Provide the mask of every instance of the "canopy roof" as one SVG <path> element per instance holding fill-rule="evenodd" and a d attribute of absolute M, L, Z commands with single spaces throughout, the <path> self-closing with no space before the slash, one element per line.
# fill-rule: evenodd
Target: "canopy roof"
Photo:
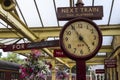
<path fill-rule="evenodd" d="M 57 8 L 60 7 L 72 7 L 76 6 L 77 0 L 41 0 L 43 1 L 37 0 L 14 0 L 16 5 L 15 10 L 12 12 L 8 12 L 2 9 L 1 4 L 0 7 L 0 15 L 5 14 L 3 16 L 3 17 L 0 16 L 0 43 L 3 44 L 14 44 L 21 43 L 34 42 L 44 40 L 52 40 L 59 39 L 59 33 L 61 29 L 67 21 L 59 21 L 57 18 Z M 119 29 L 120 31 L 120 15 L 119 17 L 120 10 L 118 10 L 119 6 L 120 5 L 119 0 L 83 0 L 84 6 L 103 6 L 103 13 L 104 15 L 102 19 L 100 20 L 93 20 L 100 28 L 102 32 L 103 36 L 103 41 L 101 50 L 100 50 L 98 55 L 106 56 L 106 53 L 111 53 L 113 49 L 112 47 L 112 43 L 114 38 L 114 36 L 119 36 L 120 34 Z M 44 48 L 46 49 L 41 49 L 53 57 L 52 53 L 51 55 L 51 50 Z M 9 21 L 6 21 L 6 17 L 12 20 L 13 20 L 14 24 L 13 23 L 9 23 Z M 19 18 L 15 18 L 15 15 L 19 16 L 17 17 Z M 28 53 L 24 51 L 20 53 Z M 19 19 L 21 23 L 19 23 Z M 16 24 L 15 25 L 15 26 L 12 25 Z"/>

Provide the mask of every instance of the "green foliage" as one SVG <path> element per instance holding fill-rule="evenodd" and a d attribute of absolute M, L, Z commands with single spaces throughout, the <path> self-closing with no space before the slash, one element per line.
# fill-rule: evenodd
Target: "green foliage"
<path fill-rule="evenodd" d="M 0 52 L 0 59 L 2 55 L 2 52 Z"/>
<path fill-rule="evenodd" d="M 72 71 L 72 73 L 76 73 L 76 66 L 77 65 L 73 66 Z"/>
<path fill-rule="evenodd" d="M 0 60 L 8 61 L 13 62 L 20 64 L 24 63 L 23 62 L 22 58 L 21 60 L 18 54 L 14 53 L 8 53 L 7 57 L 4 57 L 0 58 Z"/>

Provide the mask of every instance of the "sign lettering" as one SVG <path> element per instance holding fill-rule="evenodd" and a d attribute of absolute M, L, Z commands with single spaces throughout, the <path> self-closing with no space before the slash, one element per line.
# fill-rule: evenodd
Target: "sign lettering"
<path fill-rule="evenodd" d="M 116 63 L 117 61 L 114 59 L 105 59 L 105 62 L 104 63 L 106 68 L 115 68 L 117 66 Z"/>
<path fill-rule="evenodd" d="M 84 7 L 80 8 L 57 8 L 62 10 L 60 10 L 62 14 L 63 13 L 79 13 L 77 12 L 86 13 L 90 13 L 94 12 L 92 13 L 99 12 L 99 7 Z"/>
<path fill-rule="evenodd" d="M 54 52 L 54 57 L 66 57 L 66 56 L 61 49 L 55 49 Z"/>
<path fill-rule="evenodd" d="M 15 49 L 24 49 L 25 47 L 25 45 L 23 44 L 16 44 L 18 45 L 13 45 L 12 47 L 13 51 Z"/>
<path fill-rule="evenodd" d="M 78 17 L 83 17 L 91 19 L 102 19 L 103 15 L 103 7 L 101 6 L 86 6 L 84 7 L 62 7 L 57 9 L 57 14 L 58 20 L 68 20 Z"/>
<path fill-rule="evenodd" d="M 6 52 L 7 51 L 13 51 L 22 50 L 35 49 L 43 48 L 50 47 L 58 47 L 59 45 L 59 40 L 53 40 L 51 41 L 44 41 L 40 42 L 28 43 L 15 44 L 11 45 L 3 45 L 2 49 L 4 49 L 2 50 Z"/>

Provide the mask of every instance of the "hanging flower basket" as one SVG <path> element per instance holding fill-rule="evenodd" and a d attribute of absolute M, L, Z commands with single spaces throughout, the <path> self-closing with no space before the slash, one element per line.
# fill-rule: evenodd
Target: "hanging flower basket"
<path fill-rule="evenodd" d="M 34 50 L 31 51 L 30 58 L 29 56 L 26 60 L 25 58 L 25 63 L 20 66 L 20 71 L 19 69 L 20 74 L 20 78 L 27 80 L 45 80 L 47 73 L 51 72 L 50 71 L 50 65 L 46 64 L 46 61 L 42 59 L 39 58 L 41 54 L 39 50 L 34 49 Z"/>

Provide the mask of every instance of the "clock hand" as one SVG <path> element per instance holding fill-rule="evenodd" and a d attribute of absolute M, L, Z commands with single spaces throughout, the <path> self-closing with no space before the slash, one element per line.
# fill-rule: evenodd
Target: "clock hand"
<path fill-rule="evenodd" d="M 81 40 L 88 48 L 90 52 L 90 47 L 88 45 L 84 40 L 82 36 L 80 34 L 79 38 L 80 42 Z"/>
<path fill-rule="evenodd" d="M 73 25 L 71 25 L 72 29 L 74 30 L 78 37 L 79 35 L 80 37 L 79 33 L 78 33 Z"/>
<path fill-rule="evenodd" d="M 80 41 L 84 42 L 87 47 L 88 47 L 88 48 L 90 52 L 90 48 L 87 43 L 86 43 L 81 35 L 81 33 L 80 35 L 72 24 L 71 26 L 72 28 L 75 32 L 79 38 Z"/>
<path fill-rule="evenodd" d="M 87 43 L 83 40 L 83 41 L 88 48 L 90 52 L 90 48 Z"/>

